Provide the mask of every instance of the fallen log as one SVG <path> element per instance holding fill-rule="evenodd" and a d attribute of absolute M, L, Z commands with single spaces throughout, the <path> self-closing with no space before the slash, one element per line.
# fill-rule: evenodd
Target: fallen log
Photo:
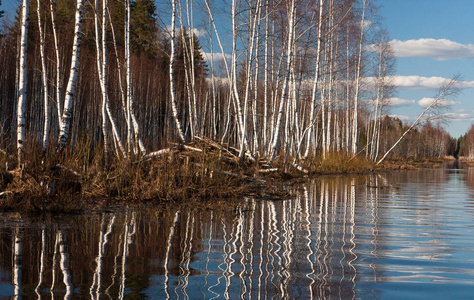
<path fill-rule="evenodd" d="M 277 172 L 280 170 L 277 168 L 272 168 L 268 169 L 260 169 L 256 171 L 259 173 L 268 173 Z"/>
<path fill-rule="evenodd" d="M 293 163 L 295 164 L 292 164 L 292 167 L 306 174 L 310 173 L 309 172 L 309 171 L 305 169 L 301 166 L 297 164 Z"/>
<path fill-rule="evenodd" d="M 215 172 L 216 172 L 233 177 L 239 178 L 250 181 L 261 183 L 266 183 L 266 181 L 261 179 L 260 179 L 250 176 L 241 175 L 227 171 L 215 168 L 210 167 L 206 167 L 203 165 L 199 163 L 193 163 L 197 166 L 201 168 L 207 168 Z"/>

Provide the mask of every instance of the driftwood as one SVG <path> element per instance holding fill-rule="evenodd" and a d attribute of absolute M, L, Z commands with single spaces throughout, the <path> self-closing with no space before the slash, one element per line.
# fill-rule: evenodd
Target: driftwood
<path fill-rule="evenodd" d="M 245 151 L 245 156 L 251 160 L 251 161 L 255 162 L 256 160 L 249 151 Z M 236 148 L 229 146 L 229 149 L 231 149 L 238 153 L 241 153 L 239 152 L 241 151 Z"/>
<path fill-rule="evenodd" d="M 280 170 L 277 168 L 272 168 L 268 169 L 260 169 L 256 172 L 261 173 L 268 173 L 277 172 Z"/>
<path fill-rule="evenodd" d="M 0 198 L 3 198 L 9 194 L 13 194 L 13 192 L 8 190 L 6 191 L 0 192 Z"/>
<path fill-rule="evenodd" d="M 174 150 L 170 148 L 166 148 L 153 152 L 149 153 L 143 156 L 139 162 L 141 163 L 142 162 L 147 161 L 153 158 L 158 157 L 171 153 Z M 175 149 L 174 152 L 177 152 Z"/>
<path fill-rule="evenodd" d="M 236 159 L 239 157 L 230 151 L 225 147 L 211 140 L 212 139 L 203 138 L 196 136 L 195 137 L 196 139 L 208 144 L 213 147 L 218 149 L 222 151 L 224 151 L 232 157 Z"/>
<path fill-rule="evenodd" d="M 309 172 L 309 171 L 305 169 L 301 166 L 297 164 L 293 163 L 295 164 L 292 164 L 292 168 L 293 167 L 298 170 L 306 174 L 310 173 Z"/>
<path fill-rule="evenodd" d="M 187 150 L 198 152 L 203 152 L 203 150 L 199 148 L 197 148 L 187 145 L 182 145 L 183 148 Z"/>
<path fill-rule="evenodd" d="M 83 175 L 81 174 L 80 173 L 69 168 L 61 164 L 57 164 L 56 166 L 73 174 L 76 176 L 80 177 Z"/>
<path fill-rule="evenodd" d="M 227 171 L 215 168 L 210 167 L 206 167 L 203 165 L 199 163 L 193 163 L 197 166 L 203 168 L 207 168 L 215 172 L 216 172 L 233 177 L 239 178 L 250 181 L 255 182 L 262 183 L 266 183 L 266 181 L 261 179 L 260 179 L 250 176 L 241 175 Z"/>

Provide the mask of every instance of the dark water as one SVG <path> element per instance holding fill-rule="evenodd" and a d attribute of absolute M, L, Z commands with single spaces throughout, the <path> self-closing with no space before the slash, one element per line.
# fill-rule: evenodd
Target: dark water
<path fill-rule="evenodd" d="M 219 203 L 212 208 L 195 205 L 121 210 L 43 220 L 23 217 L 17 214 L 0 214 L 0 298 L 49 299 L 55 298 L 90 299 L 167 299 L 380 299 L 472 299 L 474 292 L 474 169 L 445 169 L 351 177 L 333 177 L 314 180 L 295 188 L 298 197 L 284 201 L 267 201 L 243 199 L 240 204 Z"/>

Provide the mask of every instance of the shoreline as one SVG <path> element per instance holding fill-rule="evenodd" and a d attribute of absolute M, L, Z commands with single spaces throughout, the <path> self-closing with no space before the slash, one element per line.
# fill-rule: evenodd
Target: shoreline
<path fill-rule="evenodd" d="M 390 158 L 378 165 L 362 157 L 349 157 L 340 153 L 332 153 L 324 159 L 315 157 L 291 165 L 277 158 L 271 166 L 265 160 L 248 158 L 239 161 L 237 149 L 226 148 L 211 141 L 174 146 L 154 155 L 121 159 L 111 159 L 106 165 L 100 152 L 86 165 L 81 166 L 77 164 L 77 158 L 61 160 L 53 156 L 48 157 L 43 164 L 35 159 L 23 169 L 0 170 L 0 211 L 15 211 L 29 213 L 75 213 L 94 208 L 105 208 L 111 205 L 149 204 L 156 205 L 165 202 L 210 202 L 215 200 L 228 201 L 244 196 L 251 196 L 263 199 L 279 200 L 292 196 L 284 187 L 299 181 L 329 175 L 339 175 L 364 174 L 397 170 L 409 171 L 424 168 L 440 168 L 447 162 L 455 162 L 455 157 L 423 159 L 412 159 Z M 461 163 L 470 163 L 464 158 L 460 158 Z"/>

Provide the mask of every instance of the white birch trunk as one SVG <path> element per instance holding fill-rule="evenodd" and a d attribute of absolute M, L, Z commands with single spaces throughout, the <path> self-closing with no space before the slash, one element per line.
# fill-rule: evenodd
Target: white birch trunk
<path fill-rule="evenodd" d="M 265 33 L 264 56 L 264 102 L 263 125 L 263 139 L 264 147 L 263 151 L 268 152 L 268 140 L 267 136 L 268 130 L 268 107 L 269 103 L 268 98 L 269 98 L 268 91 L 268 81 L 269 65 L 268 54 L 269 32 L 269 17 L 268 6 L 265 6 Z"/>
<path fill-rule="evenodd" d="M 322 38 L 321 36 L 322 32 L 322 28 L 323 8 L 324 0 L 320 0 L 319 9 L 318 31 L 317 54 L 316 59 L 315 74 L 312 91 L 311 98 L 311 106 L 309 123 L 314 124 L 315 115 L 316 107 L 316 94 L 318 85 L 319 77 L 320 62 L 321 48 Z M 312 124 L 308 131 L 306 149 L 304 154 L 304 158 L 308 157 L 310 153 L 312 141 L 313 137 L 312 132 L 313 125 Z"/>
<path fill-rule="evenodd" d="M 361 64 L 363 48 L 363 43 L 365 31 L 365 14 L 368 3 L 369 0 L 363 0 L 363 6 L 362 15 L 360 23 L 360 33 L 359 48 L 357 64 L 356 66 L 355 83 L 354 104 L 352 130 L 352 145 L 351 149 L 353 154 L 357 154 L 358 136 L 358 102 L 359 94 L 360 78 Z"/>
<path fill-rule="evenodd" d="M 276 153 L 278 149 L 280 140 L 281 126 L 284 110 L 288 96 L 288 87 L 292 61 L 293 61 L 294 38 L 295 24 L 295 17 L 296 5 L 295 0 L 293 0 L 287 5 L 290 5 L 289 9 L 288 20 L 288 29 L 287 52 L 287 58 L 286 75 L 285 73 L 279 110 L 274 132 L 273 143 L 272 148 L 270 154 L 269 161 L 272 162 L 275 157 Z"/>
<path fill-rule="evenodd" d="M 194 37 L 195 37 L 193 30 L 194 29 L 193 14 L 193 10 L 194 0 L 186 0 L 187 12 L 187 19 L 191 44 L 190 47 L 190 59 L 191 63 L 190 68 L 190 78 L 192 102 L 192 108 L 190 108 L 194 113 L 193 126 L 195 129 L 202 128 L 200 124 L 200 119 L 197 108 L 196 82 L 195 81 L 195 41 Z"/>
<path fill-rule="evenodd" d="M 260 34 L 259 36 L 260 30 L 260 13 L 261 15 L 260 1 L 257 1 L 258 8 L 257 12 L 256 21 L 257 23 L 253 26 L 256 26 L 255 45 L 256 45 L 255 62 L 254 92 L 253 109 L 252 113 L 253 119 L 253 125 L 254 130 L 253 134 L 254 138 L 254 152 L 259 152 L 260 147 L 259 143 L 258 128 L 259 124 L 258 123 L 258 107 L 257 103 L 258 99 L 258 95 L 259 61 L 259 46 Z"/>
<path fill-rule="evenodd" d="M 19 94 L 17 108 L 17 143 L 18 159 L 19 167 L 23 162 L 24 156 L 23 152 L 26 135 L 26 119 L 27 93 L 27 42 L 29 14 L 29 0 L 23 0 L 22 8 L 21 25 L 20 50 L 19 84 Z"/>
<path fill-rule="evenodd" d="M 94 19 L 95 29 L 96 55 L 97 68 L 100 86 L 101 90 L 102 102 L 101 106 L 102 118 L 102 130 L 104 141 L 104 155 L 107 160 L 108 153 L 108 141 L 107 118 L 106 105 L 107 97 L 107 93 L 106 89 L 104 69 L 102 65 L 104 61 L 101 55 L 105 55 L 106 49 L 104 48 L 105 42 L 102 45 L 102 50 L 101 47 L 101 40 L 99 26 L 99 0 L 95 0 L 95 15 Z M 103 23 L 103 27 L 105 31 L 105 23 Z M 104 53 L 101 51 L 104 50 Z"/>
<path fill-rule="evenodd" d="M 177 108 L 176 98 L 176 94 L 174 74 L 174 65 L 176 53 L 175 48 L 176 30 L 175 26 L 177 9 L 176 8 L 176 0 L 172 0 L 172 7 L 171 30 L 171 42 L 170 40 L 171 48 L 170 61 L 169 65 L 170 87 L 170 97 L 173 116 L 174 120 L 176 124 L 177 133 L 181 142 L 184 143 L 185 141 L 184 133 L 179 119 Z"/>
<path fill-rule="evenodd" d="M 130 59 L 130 29 L 131 9 L 129 0 L 125 0 L 125 10 L 126 14 L 125 19 L 125 53 L 126 75 L 127 97 L 126 96 L 127 102 L 126 110 L 127 116 L 127 143 L 129 152 L 131 152 L 132 146 L 132 135 L 131 112 L 131 103 L 133 95 L 132 93 L 132 89 Z"/>
<path fill-rule="evenodd" d="M 56 61 L 56 84 L 55 88 L 56 96 L 56 105 L 58 120 L 58 126 L 61 131 L 61 123 L 60 121 L 63 108 L 62 107 L 61 102 L 62 96 L 61 98 L 62 91 L 61 86 L 62 88 L 61 79 L 62 79 L 61 72 L 61 64 L 59 48 L 59 43 L 57 30 L 56 19 L 55 13 L 54 6 L 55 1 L 51 0 L 50 3 L 50 7 L 52 27 L 53 32 L 54 42 Z"/>
<path fill-rule="evenodd" d="M 260 7 L 260 0 L 257 0 L 256 5 L 256 10 L 251 21 L 251 37 L 249 41 L 250 45 L 249 44 L 247 67 L 246 73 L 247 77 L 245 91 L 243 113 L 241 127 L 242 135 L 239 158 L 243 158 L 245 150 L 244 144 L 246 143 L 247 120 L 248 112 L 248 103 L 250 95 L 250 87 L 252 76 L 252 60 L 255 44 L 256 43 L 255 39 L 257 28 L 257 23 L 259 15 Z M 233 58 L 234 86 L 234 91 L 238 100 L 236 65 L 236 57 L 235 60 Z M 236 30 L 237 28 L 235 22 L 235 6 L 233 9 L 233 25 L 234 41 L 236 41 L 237 35 Z M 233 53 L 235 54 L 235 48 Z M 235 4 L 235 0 L 233 3 Z"/>
<path fill-rule="evenodd" d="M 75 16 L 75 28 L 73 46 L 71 65 L 69 79 L 66 90 L 66 94 L 64 104 L 64 109 L 62 114 L 61 121 L 59 140 L 59 147 L 61 150 L 65 148 L 66 144 L 69 134 L 72 117 L 73 103 L 79 64 L 80 44 L 81 46 L 82 30 L 83 4 L 83 0 L 77 0 L 77 4 Z"/>
<path fill-rule="evenodd" d="M 44 43 L 45 44 L 43 28 L 42 27 L 41 16 L 40 9 L 41 5 L 39 0 L 37 0 L 37 15 L 39 32 L 40 40 L 40 52 L 42 69 L 43 91 L 44 115 L 43 141 L 43 152 L 46 152 L 48 144 L 50 128 L 50 117 L 49 102 L 48 85 L 46 64 Z"/>
<path fill-rule="evenodd" d="M 236 0 L 232 0 L 232 32 L 233 36 L 232 49 L 232 66 L 231 64 L 232 72 L 232 89 L 234 97 L 234 102 L 236 106 L 237 110 L 237 116 L 238 124 L 240 132 L 240 151 L 239 158 L 243 159 L 244 154 L 245 150 L 244 145 L 246 138 L 246 127 L 244 123 L 244 118 L 239 96 L 238 92 L 237 81 L 237 28 L 237 23 L 236 19 L 237 11 L 236 5 L 237 6 Z"/>

